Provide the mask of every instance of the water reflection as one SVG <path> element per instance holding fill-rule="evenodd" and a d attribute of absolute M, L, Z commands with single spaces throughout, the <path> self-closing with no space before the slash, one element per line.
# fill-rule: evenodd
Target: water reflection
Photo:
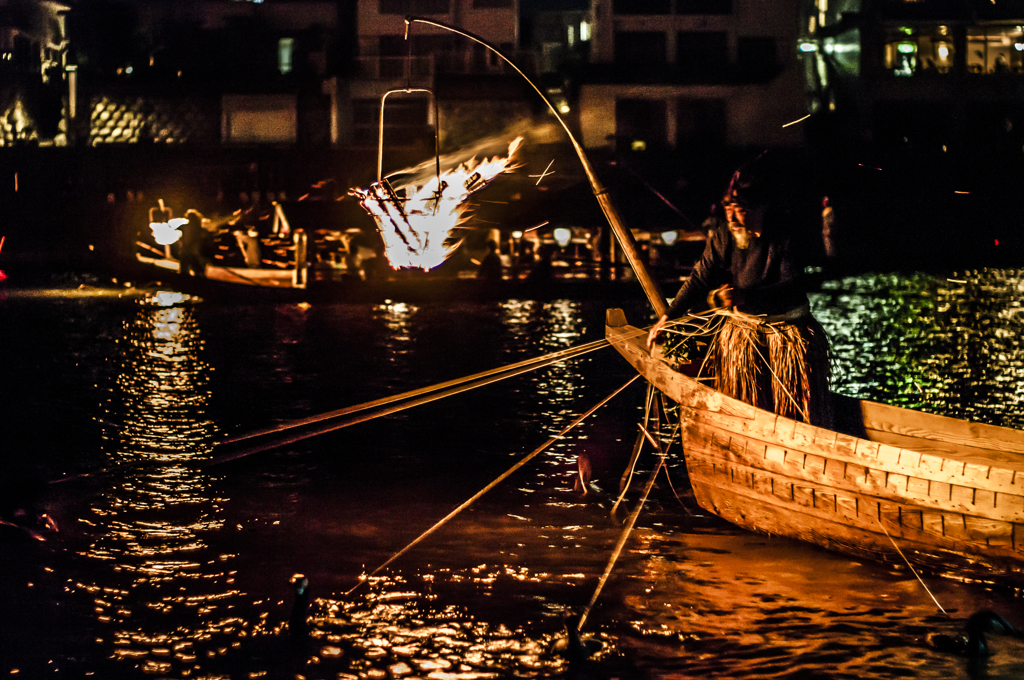
<path fill-rule="evenodd" d="M 388 340 L 388 348 L 392 353 L 400 354 L 407 350 L 407 346 L 412 340 L 410 329 L 411 320 L 418 310 L 418 306 L 400 302 L 393 302 L 389 301 L 376 307 L 376 313 L 389 331 Z"/>
<path fill-rule="evenodd" d="M 210 556 L 204 535 L 222 526 L 218 513 L 223 500 L 212 497 L 210 479 L 194 465 L 210 456 L 216 431 L 207 409 L 209 400 L 208 367 L 203 360 L 203 339 L 193 306 L 180 296 L 160 293 L 139 299 L 138 311 L 125 322 L 115 357 L 116 388 L 104 412 L 106 454 L 119 473 L 110 488 L 94 500 L 89 523 L 93 542 L 80 553 L 86 558 L 107 564 L 110 571 L 94 570 L 95 583 L 75 583 L 76 588 L 93 595 L 95 617 L 107 632 L 96 641 L 111 648 L 112 658 L 133 660 L 148 672 L 169 672 L 174 664 L 189 664 L 195 660 L 195 642 L 232 626 L 225 610 L 229 601 L 240 594 L 232 588 L 231 555 Z"/>
<path fill-rule="evenodd" d="M 225 309 L 182 299 L 134 304 L 127 324 L 119 325 L 125 303 L 106 316 L 67 298 L 54 305 L 53 317 L 103 335 L 102 352 L 82 341 L 74 359 L 114 386 L 107 402 L 82 404 L 104 426 L 109 485 L 79 492 L 89 506 L 70 516 L 83 520 L 63 539 L 80 551 L 55 565 L 54 609 L 73 609 L 66 631 L 51 633 L 67 676 L 394 678 L 559 677 L 575 673 L 565 658 L 551 652 L 565 614 L 587 604 L 622 528 L 609 511 L 640 420 L 642 389 L 624 393 L 560 443 L 349 597 L 358 575 L 372 569 L 632 374 L 627 364 L 608 349 L 397 417 L 341 431 L 209 477 L 197 469 L 224 427 L 327 410 L 544 354 L 599 338 L 604 310 L 574 302 L 435 305 L 242 306 Z M 661 480 L 586 625 L 605 647 L 577 677 L 834 677 L 838 678 L 965 677 L 964 664 L 921 645 L 926 631 L 954 632 L 916 581 L 904 572 L 856 562 L 805 545 L 741 532 L 704 516 L 688 516 Z M 835 341 L 843 390 L 863 396 L 945 412 L 978 407 L 993 422 L 1021 419 L 1020 273 L 974 272 L 947 279 L 875 275 L 832 282 L 813 301 Z M 959 620 L 982 607 L 1013 614 L 1017 600 L 955 582 L 930 581 L 938 600 Z M 294 640 L 287 633 L 288 573 L 308 573 L 313 594 L 309 637 Z M 577 454 L 612 455 L 610 493 L 572 493 Z M 1021 677 L 1022 641 L 1000 641 L 988 677 Z"/>
<path fill-rule="evenodd" d="M 587 331 L 585 317 L 579 302 L 570 300 L 558 300 L 547 302 L 512 300 L 501 304 L 502 320 L 513 340 L 513 346 L 519 345 L 529 347 L 529 355 L 536 356 L 559 351 L 581 344 Z M 586 393 L 588 358 L 559 362 L 529 374 L 528 390 L 535 396 L 536 409 L 520 416 L 520 421 L 532 422 L 539 432 L 555 433 L 592 404 L 581 401 L 581 394 Z M 551 447 L 539 463 L 543 472 L 527 480 L 527 484 L 550 484 L 550 480 L 566 479 L 575 468 L 579 440 L 586 438 L 586 427 L 579 427 L 565 435 L 563 440 Z"/>
<path fill-rule="evenodd" d="M 837 390 L 845 394 L 971 420 L 1013 427 L 1024 426 L 1024 353 L 1020 339 L 1024 324 L 1021 305 L 1022 278 L 1020 270 L 981 270 L 961 273 L 947 279 L 924 275 L 896 275 L 874 274 L 828 282 L 812 301 L 817 315 L 832 337 L 837 369 Z"/>

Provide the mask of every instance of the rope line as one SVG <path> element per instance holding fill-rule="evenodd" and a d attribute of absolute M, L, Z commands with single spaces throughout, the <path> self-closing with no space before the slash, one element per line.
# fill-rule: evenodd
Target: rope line
<path fill-rule="evenodd" d="M 397 395 L 284 424 L 278 427 L 230 440 L 223 445 L 251 440 L 256 437 L 282 433 L 307 425 L 314 424 L 352 414 L 349 418 L 309 431 L 272 439 L 234 452 L 222 454 L 200 465 L 205 468 L 240 459 L 256 453 L 297 442 L 311 437 L 340 429 L 477 388 L 558 362 L 609 346 L 607 340 L 601 340 L 515 364 Z M 409 399 L 413 395 L 422 395 L 417 398 Z"/>
<path fill-rule="evenodd" d="M 305 418 L 293 420 L 279 425 L 222 441 L 222 445 L 232 444 L 258 437 L 273 434 L 378 407 L 404 400 L 443 390 L 463 383 L 509 372 L 507 377 L 518 374 L 510 372 L 529 366 L 538 368 L 563 358 L 574 358 L 580 354 L 602 348 L 609 345 L 608 340 L 601 340 L 562 350 L 501 367 L 462 377 L 395 395 Z"/>
<path fill-rule="evenodd" d="M 629 536 L 664 463 L 664 457 L 659 455 L 659 463 L 649 477 L 642 496 L 633 512 L 629 518 L 606 567 L 590 600 L 581 615 L 576 630 L 581 630 L 585 621 L 608 579 L 615 564 Z"/>
<path fill-rule="evenodd" d="M 638 438 L 635 444 L 628 467 L 628 476 L 624 475 L 625 481 L 621 484 L 622 488 L 616 501 L 609 512 L 613 515 L 624 498 L 629 488 L 643 444 L 645 439 L 641 433 L 638 433 Z M 648 382 L 648 388 L 645 403 L 645 411 L 642 423 L 646 423 L 650 417 L 650 413 L 654 396 L 654 385 Z"/>
<path fill-rule="evenodd" d="M 876 515 L 874 518 L 876 522 L 890 541 L 898 553 L 906 563 L 908 567 L 920 583 L 926 592 L 931 598 L 938 608 L 946 617 L 952 619 L 946 611 L 939 603 L 931 591 L 918 573 L 914 568 L 909 560 L 904 554 L 878 517 Z"/>
<path fill-rule="evenodd" d="M 378 567 L 344 594 L 349 595 L 370 578 L 378 573 L 449 521 L 516 471 L 560 439 L 572 429 L 640 378 L 639 374 L 632 378 L 568 425 L 557 434 L 551 437 L 539 447 L 527 455 L 506 471 L 439 521 Z"/>

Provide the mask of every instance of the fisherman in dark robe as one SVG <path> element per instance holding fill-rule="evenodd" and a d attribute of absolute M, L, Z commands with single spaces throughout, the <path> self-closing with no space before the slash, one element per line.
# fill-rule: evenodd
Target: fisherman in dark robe
<path fill-rule="evenodd" d="M 832 424 L 832 408 L 829 396 L 829 344 L 824 330 L 811 313 L 803 274 L 807 249 L 786 209 L 765 163 L 761 159 L 734 172 L 722 202 L 722 217 L 714 223 L 702 257 L 664 314 L 650 330 L 647 347 L 652 348 L 665 328 L 682 315 L 711 308 L 723 320 L 709 351 L 718 391 L 791 418 L 826 427 Z"/>
<path fill-rule="evenodd" d="M 179 228 L 182 234 L 179 245 L 179 273 L 191 276 L 205 277 L 207 261 L 205 254 L 206 233 L 202 225 L 202 216 L 195 210 L 189 210 L 186 214 L 188 221 Z"/>

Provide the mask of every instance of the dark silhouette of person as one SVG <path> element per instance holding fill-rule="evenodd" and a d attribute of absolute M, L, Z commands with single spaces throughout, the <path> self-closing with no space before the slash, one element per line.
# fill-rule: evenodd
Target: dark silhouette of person
<path fill-rule="evenodd" d="M 188 221 L 179 228 L 182 234 L 179 246 L 179 273 L 184 275 L 204 277 L 207 263 L 205 255 L 205 247 L 206 233 L 202 226 L 202 216 L 195 210 L 190 210 L 185 213 Z"/>
<path fill-rule="evenodd" d="M 531 269 L 526 278 L 527 282 L 538 283 L 547 282 L 553 277 L 553 259 L 555 251 L 555 247 L 550 245 L 543 245 L 537 250 L 538 258 Z"/>
<path fill-rule="evenodd" d="M 503 273 L 503 265 L 498 250 L 498 243 L 492 239 L 487 242 L 488 253 L 481 262 L 480 267 L 477 273 L 477 278 L 490 281 L 497 281 L 502 279 Z"/>
<path fill-rule="evenodd" d="M 259 268 L 261 265 L 261 251 L 258 231 L 254 227 L 250 227 L 246 230 L 236 230 L 234 233 L 236 240 L 244 258 L 247 268 Z"/>

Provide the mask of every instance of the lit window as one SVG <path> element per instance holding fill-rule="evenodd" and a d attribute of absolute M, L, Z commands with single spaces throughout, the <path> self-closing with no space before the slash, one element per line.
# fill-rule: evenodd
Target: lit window
<path fill-rule="evenodd" d="M 1014 24 L 1005 26 L 993 25 L 968 28 L 967 43 L 967 72 L 981 74 L 1024 73 L 1024 27 Z"/>
<path fill-rule="evenodd" d="M 590 40 L 590 24 L 586 21 L 581 21 L 580 26 L 579 32 L 579 36 L 581 41 L 585 42 Z"/>
<path fill-rule="evenodd" d="M 287 74 L 292 71 L 293 63 L 294 38 L 280 38 L 278 46 L 278 67 L 281 74 Z"/>

